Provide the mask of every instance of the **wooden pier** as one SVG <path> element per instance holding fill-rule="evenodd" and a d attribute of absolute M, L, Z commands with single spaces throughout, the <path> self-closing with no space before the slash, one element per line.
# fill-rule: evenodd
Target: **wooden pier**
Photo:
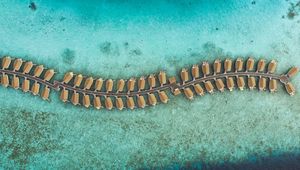
<path fill-rule="evenodd" d="M 2 87 L 11 87 L 15 89 L 21 89 L 25 92 L 30 92 L 34 95 L 39 95 L 45 100 L 49 100 L 50 89 L 60 92 L 60 97 L 63 102 L 70 102 L 74 105 L 81 105 L 87 108 L 93 106 L 97 109 L 105 108 L 109 110 L 116 108 L 120 110 L 126 109 L 143 108 L 146 106 L 155 106 L 158 102 L 167 103 L 169 99 L 168 90 L 175 96 L 182 93 L 189 99 L 193 99 L 195 95 L 203 96 L 206 92 L 210 94 L 216 91 L 224 92 L 225 88 L 231 91 L 236 88 L 240 90 L 248 89 L 252 90 L 257 89 L 261 91 L 269 90 L 272 94 L 277 91 L 278 83 L 283 84 L 288 94 L 295 95 L 295 89 L 291 82 L 291 78 L 295 76 L 300 69 L 296 67 L 292 67 L 287 73 L 281 74 L 276 74 L 277 61 L 272 60 L 268 63 L 262 59 L 255 62 L 253 58 L 244 59 L 238 57 L 236 60 L 228 59 L 224 61 L 217 59 L 211 64 L 205 61 L 200 64 L 193 65 L 191 69 L 183 68 L 180 73 L 180 79 L 178 80 L 174 77 L 167 77 L 166 72 L 161 71 L 157 74 L 152 74 L 138 78 L 133 77 L 127 80 L 122 79 L 118 80 L 95 78 L 71 72 L 66 73 L 62 81 L 52 80 L 55 74 L 54 69 L 47 69 L 42 65 L 38 65 L 34 64 L 30 61 L 24 61 L 21 59 L 6 56 L 2 58 L 0 72 Z"/>

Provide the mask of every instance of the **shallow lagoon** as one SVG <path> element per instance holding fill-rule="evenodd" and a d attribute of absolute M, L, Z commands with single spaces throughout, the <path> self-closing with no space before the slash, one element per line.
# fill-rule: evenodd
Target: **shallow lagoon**
<path fill-rule="evenodd" d="M 132 111 L 113 111 L 86 109 L 62 103 L 59 99 L 58 93 L 51 93 L 51 102 L 43 102 L 40 98 L 11 89 L 1 88 L 0 113 L 0 167 L 5 168 L 19 167 L 36 169 L 45 168 L 91 168 L 100 167 L 108 169 L 115 168 L 147 168 L 162 167 L 173 168 L 237 166 L 242 163 L 259 164 L 265 156 L 271 158 L 288 154 L 292 161 L 298 156 L 300 140 L 299 118 L 300 108 L 300 98 L 298 94 L 293 97 L 288 96 L 282 88 L 275 94 L 245 91 L 218 93 L 196 98 L 191 102 L 182 97 L 172 97 L 169 103 Z M 284 72 L 292 65 L 300 66 L 300 28 L 299 7 L 291 5 L 291 1 L 245 1 L 241 2 L 231 1 L 155 1 L 144 3 L 131 0 L 126 2 L 114 1 L 93 1 L 83 2 L 70 0 L 65 2 L 40 0 L 35 1 L 36 11 L 29 8 L 30 3 L 19 0 L 11 1 L 5 0 L 0 2 L 1 16 L 0 40 L 1 54 L 21 57 L 45 65 L 58 71 L 57 79 L 61 78 L 65 72 L 71 70 L 96 77 L 125 78 L 156 73 L 160 70 L 166 70 L 169 75 L 176 75 L 182 67 L 189 67 L 204 60 L 213 61 L 216 57 L 221 58 L 252 55 L 258 58 L 276 59 L 279 64 L 278 73 Z M 293 81 L 298 92 L 300 79 L 298 75 Z M 291 9 L 296 15 L 291 17 Z"/>

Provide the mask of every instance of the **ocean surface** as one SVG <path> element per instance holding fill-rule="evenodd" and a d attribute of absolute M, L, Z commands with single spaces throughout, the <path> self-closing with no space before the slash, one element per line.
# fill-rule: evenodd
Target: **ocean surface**
<path fill-rule="evenodd" d="M 78 106 L 73 106 L 69 103 L 65 104 L 59 100 L 59 93 L 52 91 L 50 102 L 43 101 L 38 97 L 10 88 L 0 87 L 0 169 L 224 169 L 237 168 L 250 169 L 271 168 L 295 168 L 300 166 L 300 94 L 290 97 L 281 86 L 276 94 L 248 90 L 219 93 L 197 97 L 192 101 L 188 101 L 184 96 L 176 97 L 170 96 L 169 103 L 141 109 L 118 111 L 88 109 Z M 63 0 L 0 0 L 0 55 L 16 56 L 55 69 L 58 73 L 54 78 L 60 80 L 67 71 L 104 78 L 125 79 L 158 72 L 163 69 L 170 75 L 177 75 L 183 67 L 189 68 L 193 64 L 220 59 L 252 56 L 256 58 L 274 59 L 278 61 L 277 73 L 284 73 L 292 66 L 300 66 L 300 1 L 284 0 L 173 0 L 142 1 L 134 0 L 97 0 Z M 300 91 L 300 77 L 298 74 L 292 81 L 297 91 Z"/>

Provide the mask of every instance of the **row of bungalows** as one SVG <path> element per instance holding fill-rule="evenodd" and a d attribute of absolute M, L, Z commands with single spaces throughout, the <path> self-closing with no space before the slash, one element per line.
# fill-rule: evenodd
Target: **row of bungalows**
<path fill-rule="evenodd" d="M 180 83 L 183 91 L 185 95 L 188 99 L 193 99 L 195 94 L 203 96 L 205 92 L 212 93 L 216 90 L 223 92 L 226 88 L 231 92 L 236 86 L 239 90 L 243 90 L 247 85 L 250 90 L 256 89 L 257 87 L 259 91 L 264 91 L 268 89 L 272 93 L 277 91 L 278 87 L 278 79 L 272 79 L 272 74 L 274 74 L 276 70 L 277 64 L 276 60 L 271 60 L 267 65 L 265 60 L 261 59 L 256 63 L 253 58 L 249 58 L 245 63 L 241 58 L 237 58 L 234 63 L 231 59 L 227 59 L 223 62 L 217 58 L 211 66 L 208 62 L 203 62 L 200 66 L 196 64 L 192 66 L 190 70 L 183 68 L 180 73 L 181 82 Z M 285 83 L 285 87 L 287 91 L 290 95 L 295 95 L 295 90 L 294 86 L 290 83 Z M 297 67 L 292 67 L 285 76 L 289 77 L 289 78 L 294 76 L 299 70 Z M 243 76 L 238 75 L 239 72 L 243 72 Z M 197 83 L 193 83 L 193 81 L 202 80 L 203 81 L 198 81 Z"/>
<path fill-rule="evenodd" d="M 104 107 L 109 110 L 116 108 L 120 110 L 126 108 L 133 109 L 137 107 L 142 108 L 148 105 L 154 106 L 160 101 L 163 103 L 167 103 L 169 99 L 165 91 L 163 90 L 158 90 L 162 87 L 167 84 L 167 80 L 166 73 L 162 71 L 157 75 L 152 74 L 147 77 L 142 76 L 138 79 L 134 78 L 131 78 L 127 80 L 122 79 L 115 81 L 111 79 L 104 80 L 101 78 L 94 79 L 93 77 L 85 77 L 81 74 L 75 74 L 71 72 L 66 73 L 62 82 L 62 88 L 60 97 L 63 102 L 70 101 L 74 105 L 82 105 L 88 108 L 93 105 L 97 109 Z"/>
<path fill-rule="evenodd" d="M 3 87 L 11 87 L 15 89 L 22 89 L 24 93 L 25 92 L 30 92 L 34 95 L 40 95 L 44 100 L 48 100 L 49 98 L 50 89 L 47 84 L 47 83 L 44 82 L 49 82 L 53 77 L 55 73 L 53 69 L 47 69 L 42 65 L 37 65 L 32 63 L 34 62 L 30 61 L 23 61 L 22 59 L 16 58 L 12 58 L 8 56 L 6 56 L 2 58 L 1 63 L 1 70 L 3 70 L 1 76 L 1 83 Z M 41 89 L 41 85 L 44 85 L 43 89 Z"/>

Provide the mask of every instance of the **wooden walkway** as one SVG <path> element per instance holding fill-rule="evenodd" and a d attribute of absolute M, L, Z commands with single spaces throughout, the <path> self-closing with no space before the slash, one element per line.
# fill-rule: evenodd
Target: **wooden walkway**
<path fill-rule="evenodd" d="M 268 63 L 262 59 L 256 62 L 251 57 L 244 61 L 241 57 L 234 61 L 230 59 L 223 61 L 217 59 L 211 64 L 204 62 L 199 65 L 194 65 L 189 69 L 183 68 L 180 73 L 178 81 L 175 77 L 168 77 L 164 71 L 160 71 L 157 75 L 152 74 L 138 78 L 133 77 L 128 80 L 121 79 L 116 81 L 109 79 L 95 78 L 71 72 L 66 73 L 62 81 L 52 80 L 55 74 L 54 69 L 45 69 L 43 65 L 37 65 L 29 61 L 6 56 L 2 58 L 0 72 L 2 87 L 11 87 L 15 89 L 21 89 L 25 92 L 30 92 L 34 95 L 39 95 L 45 100 L 49 100 L 50 89 L 60 92 L 60 97 L 63 102 L 70 102 L 74 105 L 82 105 L 87 108 L 93 106 L 97 109 L 105 108 L 109 110 L 116 108 L 120 110 L 126 109 L 143 108 L 150 105 L 155 106 L 158 102 L 167 103 L 169 99 L 168 95 L 169 91 L 174 95 L 182 93 L 189 99 L 193 99 L 195 94 L 202 96 L 206 93 L 213 93 L 217 91 L 223 92 L 226 88 L 230 91 L 236 88 L 240 90 L 247 88 L 251 90 L 257 89 L 261 91 L 267 90 L 273 93 L 277 91 L 278 82 L 284 85 L 288 94 L 295 95 L 295 89 L 290 81 L 292 77 L 296 75 L 299 70 L 297 67 L 292 67 L 286 74 L 275 74 L 277 63 L 274 59 Z"/>

